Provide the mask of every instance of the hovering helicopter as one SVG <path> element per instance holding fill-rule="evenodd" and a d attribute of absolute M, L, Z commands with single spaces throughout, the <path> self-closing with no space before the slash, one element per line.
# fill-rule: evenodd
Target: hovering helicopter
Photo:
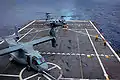
<path fill-rule="evenodd" d="M 31 68 L 39 72 L 43 71 L 47 71 L 48 69 L 48 65 L 44 58 L 45 57 L 43 57 L 40 55 L 41 53 L 33 49 L 33 46 L 39 44 L 50 41 L 52 42 L 52 47 L 56 47 L 56 37 L 55 33 L 56 35 L 55 29 L 56 27 L 63 26 L 66 24 L 65 21 L 61 20 L 57 21 L 51 21 L 49 24 L 50 28 L 51 28 L 49 32 L 49 36 L 46 36 L 39 39 L 24 43 L 20 42 L 18 42 L 19 38 L 19 37 L 18 33 L 19 34 L 16 28 L 15 29 L 15 38 L 11 37 L 6 37 L 2 40 L 4 40 L 3 44 L 6 43 L 9 45 L 8 47 L 4 48 L 3 47 L 0 51 L 0 56 L 7 55 L 5 54 L 9 54 L 11 55 L 10 60 L 10 61 L 14 61 L 13 60 L 17 62 L 22 64 L 26 64 L 28 65 L 27 68 L 29 70 Z M 48 13 L 46 13 L 46 20 L 50 20 L 49 16 L 50 17 L 49 15 L 48 17 L 49 13 Z"/>

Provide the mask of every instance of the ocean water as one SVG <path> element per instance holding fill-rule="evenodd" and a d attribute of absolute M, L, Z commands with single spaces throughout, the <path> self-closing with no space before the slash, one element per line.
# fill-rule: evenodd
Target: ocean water
<path fill-rule="evenodd" d="M 101 30 L 102 28 L 103 34 L 105 37 L 114 48 L 115 50 L 120 49 L 120 0 L 0 0 L 0 36 L 5 36 L 13 33 L 14 31 L 14 26 L 20 27 L 27 23 L 28 22 L 35 19 L 44 19 L 44 14 L 45 12 L 49 12 L 53 13 L 52 16 L 57 17 L 62 15 L 69 16 L 73 16 L 71 17 L 66 18 L 67 20 L 69 19 L 76 20 L 74 19 L 83 20 L 90 20 L 95 21 L 98 25 Z"/>

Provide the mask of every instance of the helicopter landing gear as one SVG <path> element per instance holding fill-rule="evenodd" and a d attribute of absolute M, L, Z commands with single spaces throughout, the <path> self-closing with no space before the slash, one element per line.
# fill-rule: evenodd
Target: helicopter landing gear
<path fill-rule="evenodd" d="M 53 28 L 51 28 L 50 33 L 49 31 L 50 36 L 55 37 L 56 36 L 55 33 L 55 29 Z"/>
<path fill-rule="evenodd" d="M 14 61 L 14 57 L 12 55 L 9 59 L 10 62 L 13 62 Z"/>
<path fill-rule="evenodd" d="M 26 68 L 29 72 L 31 69 L 31 68 L 28 64 Z"/>
<path fill-rule="evenodd" d="M 55 37 L 54 39 L 50 40 L 52 41 L 52 47 L 56 47 L 57 46 Z"/>

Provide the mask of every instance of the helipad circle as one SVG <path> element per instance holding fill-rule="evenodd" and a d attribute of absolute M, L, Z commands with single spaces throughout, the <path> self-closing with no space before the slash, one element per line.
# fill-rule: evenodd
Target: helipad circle
<path fill-rule="evenodd" d="M 42 72 L 44 73 L 37 73 L 31 76 L 29 76 L 25 78 L 23 78 L 23 75 L 26 69 L 26 67 L 21 70 L 19 74 L 19 79 L 21 80 L 25 80 L 38 76 L 40 74 L 44 76 L 44 75 L 49 77 L 50 79 L 51 77 L 51 80 L 53 79 L 58 80 L 62 77 L 63 72 L 61 68 L 62 67 L 60 67 L 57 65 L 53 63 L 49 62 L 47 62 L 47 64 L 53 66 L 53 67 L 48 68 L 48 72 L 49 71 L 53 70 L 57 68 L 59 71 L 60 72 L 58 77 L 56 78 L 55 79 L 54 75 L 51 75 L 45 71 Z M 41 77 L 40 75 L 38 78 Z"/>

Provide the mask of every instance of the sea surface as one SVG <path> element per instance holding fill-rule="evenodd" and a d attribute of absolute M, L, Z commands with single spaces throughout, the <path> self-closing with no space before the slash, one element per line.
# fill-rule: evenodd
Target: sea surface
<path fill-rule="evenodd" d="M 116 50 L 120 49 L 120 0 L 0 0 L 0 36 L 4 36 L 8 35 L 13 34 L 15 26 L 20 27 L 32 20 L 37 19 L 45 19 L 45 12 L 51 12 L 53 16 L 57 18 L 57 17 L 62 15 L 69 16 L 73 16 L 65 18 L 68 20 L 70 19 L 75 20 L 91 20 L 97 23 L 98 27 L 101 29 L 102 29 L 103 34 L 105 37 L 109 42 Z"/>

